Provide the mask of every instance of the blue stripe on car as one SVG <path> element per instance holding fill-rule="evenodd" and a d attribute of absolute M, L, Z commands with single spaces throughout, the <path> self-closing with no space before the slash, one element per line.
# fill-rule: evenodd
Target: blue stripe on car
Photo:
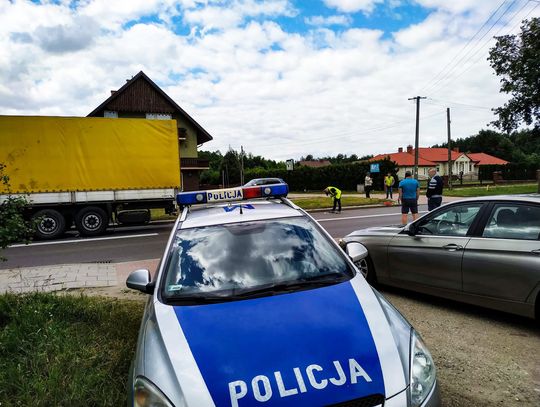
<path fill-rule="evenodd" d="M 353 399 L 372 394 L 384 394 L 384 383 L 378 355 L 370 330 L 360 303 L 350 283 L 346 282 L 327 287 L 253 299 L 205 305 L 174 307 L 176 315 L 187 339 L 192 352 L 216 406 L 249 406 L 263 404 L 267 406 L 321 406 Z"/>

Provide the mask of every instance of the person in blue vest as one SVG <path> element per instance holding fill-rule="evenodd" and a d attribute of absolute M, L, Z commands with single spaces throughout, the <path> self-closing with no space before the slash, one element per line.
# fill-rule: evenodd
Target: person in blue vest
<path fill-rule="evenodd" d="M 332 186 L 329 186 L 324 189 L 324 191 L 327 196 L 330 195 L 333 199 L 333 208 L 331 212 L 333 213 L 341 213 L 341 194 L 342 194 L 341 190 L 337 188 Z M 338 211 L 336 212 L 336 206 L 338 207 Z"/>
<path fill-rule="evenodd" d="M 413 217 L 413 221 L 417 219 L 418 215 L 419 184 L 417 180 L 412 178 L 412 175 L 410 171 L 406 171 L 404 179 L 400 181 L 399 186 L 399 198 L 402 205 L 401 211 L 402 215 L 402 224 L 407 224 L 408 211 L 410 211 Z"/>

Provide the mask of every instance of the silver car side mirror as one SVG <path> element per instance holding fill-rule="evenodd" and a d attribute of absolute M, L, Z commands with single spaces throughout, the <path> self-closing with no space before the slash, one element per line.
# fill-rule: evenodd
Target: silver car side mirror
<path fill-rule="evenodd" d="M 411 224 L 407 224 L 402 231 L 410 236 L 415 236 L 417 232 L 417 231 L 416 227 L 414 223 L 409 223 Z"/>
<path fill-rule="evenodd" d="M 127 287 L 133 289 L 140 291 L 147 294 L 152 294 L 154 290 L 154 286 L 151 282 L 151 275 L 148 269 L 139 269 L 130 273 L 126 281 Z"/>
<path fill-rule="evenodd" d="M 351 259 L 353 263 L 355 263 L 367 257 L 368 255 L 368 251 L 366 247 L 360 243 L 356 242 L 349 242 L 346 246 L 345 250 L 348 255 Z"/>

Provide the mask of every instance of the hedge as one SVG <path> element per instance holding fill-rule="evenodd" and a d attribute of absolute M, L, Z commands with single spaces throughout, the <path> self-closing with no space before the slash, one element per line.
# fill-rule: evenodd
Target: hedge
<path fill-rule="evenodd" d="M 479 180 L 493 180 L 493 172 L 500 171 L 504 180 L 532 180 L 536 179 L 536 170 L 539 169 L 537 165 L 533 164 L 527 165 L 510 163 L 505 165 L 484 165 L 479 167 Z"/>
<path fill-rule="evenodd" d="M 284 179 L 287 183 L 291 191 L 308 191 L 313 190 L 320 191 L 330 185 L 337 187 L 343 190 L 356 190 L 357 184 L 364 184 L 364 178 L 369 169 L 370 163 L 362 162 L 360 163 L 340 164 L 314 168 L 310 167 L 302 166 L 295 167 L 294 171 L 289 171 L 282 169 L 269 170 L 261 169 L 252 169 L 246 170 L 244 178 L 246 182 L 255 178 L 263 178 L 276 177 Z M 383 189 L 383 183 L 384 177 L 388 172 L 392 173 L 397 182 L 397 168 L 394 162 L 387 160 L 376 161 L 379 163 L 380 173 L 372 173 L 373 185 L 375 189 Z M 221 183 L 219 173 L 210 174 L 209 172 L 200 177 L 207 183 L 217 185 Z"/>

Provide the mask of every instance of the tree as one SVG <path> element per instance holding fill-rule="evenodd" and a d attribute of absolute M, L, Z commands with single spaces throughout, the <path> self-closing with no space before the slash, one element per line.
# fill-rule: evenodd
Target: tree
<path fill-rule="evenodd" d="M 28 244 L 35 230 L 33 223 L 25 220 L 23 216 L 24 210 L 28 202 L 24 197 L 16 197 L 9 194 L 10 189 L 9 178 L 5 173 L 5 165 L 0 162 L 0 192 L 7 192 L 6 197 L 0 203 L 0 251 L 6 248 L 11 244 L 22 241 Z M 0 261 L 6 260 L 0 253 Z"/>
<path fill-rule="evenodd" d="M 226 186 L 233 184 L 240 184 L 240 165 L 239 154 L 234 149 L 230 149 L 223 157 L 220 167 L 221 174 L 224 174 L 225 182 Z"/>
<path fill-rule="evenodd" d="M 523 22 L 520 34 L 496 37 L 497 41 L 495 45 L 490 51 L 488 59 L 497 76 L 501 76 L 501 92 L 510 94 L 511 98 L 506 104 L 493 110 L 499 117 L 491 123 L 496 127 L 508 133 L 516 129 L 522 124 L 540 126 L 540 18 L 533 18 Z"/>

